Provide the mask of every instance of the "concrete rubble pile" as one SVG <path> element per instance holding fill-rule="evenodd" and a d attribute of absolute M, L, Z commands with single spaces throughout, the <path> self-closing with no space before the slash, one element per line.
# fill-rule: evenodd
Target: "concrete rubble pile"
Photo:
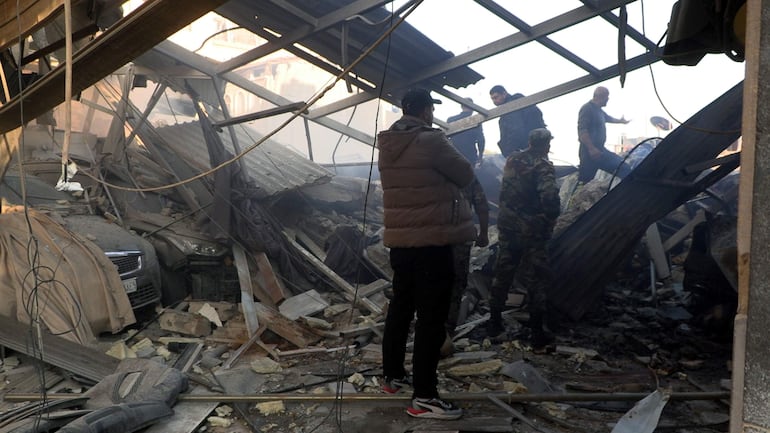
<path fill-rule="evenodd" d="M 407 422 L 401 414 L 403 402 L 380 392 L 380 343 L 390 281 L 387 253 L 379 238 L 382 211 L 376 182 L 336 176 L 330 182 L 291 191 L 269 206 L 293 246 L 302 253 L 315 275 L 308 278 L 312 288 L 294 294 L 278 271 L 273 272 L 279 295 L 256 292 L 249 310 L 239 298 L 241 287 L 227 287 L 227 293 L 201 287 L 172 304 L 157 307 L 139 326 L 102 338 L 97 347 L 122 365 L 140 359 L 181 370 L 193 391 L 180 394 L 172 415 L 157 416 L 148 431 L 195 431 L 205 425 L 208 431 L 305 431 L 332 413 L 334 396 L 343 396 L 347 413 L 342 423 L 354 431 L 374 423 L 383 431 L 402 431 Z M 494 431 L 511 431 L 517 424 L 543 423 L 555 431 L 570 431 L 577 426 L 602 428 L 619 422 L 621 415 L 633 409 L 634 403 L 659 391 L 667 394 L 659 426 L 695 425 L 704 429 L 724 427 L 728 412 L 722 404 L 729 375 L 729 316 L 702 329 L 692 318 L 705 313 L 689 311 L 701 285 L 685 280 L 689 248 L 680 244 L 671 258 L 671 277 L 660 281 L 649 281 L 649 251 L 642 242 L 593 310 L 577 323 L 557 314 L 549 322 L 558 339 L 549 354 L 536 355 L 517 337 L 527 320 L 525 290 L 512 292 L 505 317 L 513 333 L 509 342 L 492 342 L 484 337 L 486 300 L 497 241 L 493 224 L 490 248 L 474 248 L 469 284 L 452 356 L 445 357 L 439 366 L 441 390 L 468 408 L 465 424 L 483 422 Z M 62 377 L 47 391 L 55 395 L 72 390 L 86 394 L 90 386 Z M 661 226 L 682 227 L 684 207 L 662 221 Z M 414 422 L 413 428 L 463 428 L 462 424 L 440 423 L 429 426 Z M 14 383 L 4 390 L 11 401 L 22 385 Z M 251 333 L 244 312 L 256 315 L 256 330 Z M 706 254 L 723 257 L 724 245 L 715 245 Z M 495 403 L 495 399 L 512 400 L 513 412 Z M 360 400 L 367 395 L 381 400 L 375 408 Z M 686 206 L 713 211 L 706 202 L 697 201 Z M 263 278 L 251 281 L 262 290 L 268 287 Z M 12 380 L 19 377 L 10 367 L 3 373 Z M 489 162 L 490 177 L 498 175 L 495 163 Z M 583 401 L 585 392 L 596 395 L 596 401 Z M 265 269 L 251 256 L 248 261 L 259 270 Z M 715 234 L 710 238 L 724 243 L 724 236 Z M 235 259 L 222 261 L 237 268 Z M 718 230 L 730 231 L 724 221 Z"/>

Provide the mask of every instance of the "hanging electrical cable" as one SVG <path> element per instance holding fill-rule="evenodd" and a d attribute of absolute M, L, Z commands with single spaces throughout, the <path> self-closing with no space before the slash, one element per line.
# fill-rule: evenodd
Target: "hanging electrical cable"
<path fill-rule="evenodd" d="M 65 35 L 65 61 L 64 116 L 64 137 L 62 146 L 61 169 L 61 175 L 59 181 L 57 182 L 56 189 L 65 191 L 82 190 L 79 185 L 70 183 L 70 179 L 74 174 L 75 166 L 70 166 L 69 159 L 69 149 L 71 141 L 72 119 L 72 48 L 72 7 L 71 0 L 64 0 L 64 7 Z"/>

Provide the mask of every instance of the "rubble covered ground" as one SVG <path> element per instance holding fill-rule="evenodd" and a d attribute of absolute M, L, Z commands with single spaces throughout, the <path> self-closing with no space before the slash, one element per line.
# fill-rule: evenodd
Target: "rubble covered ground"
<path fill-rule="evenodd" d="M 554 431 L 607 431 L 643 396 L 660 389 L 682 394 L 729 390 L 731 344 L 728 331 L 714 334 L 693 326 L 683 306 L 681 283 L 675 279 L 654 291 L 621 283 L 607 287 L 602 305 L 580 322 L 551 323 L 557 337 L 552 353 L 536 355 L 519 338 L 495 344 L 482 337 L 481 320 L 470 320 L 469 332 L 455 341 L 456 352 L 439 363 L 440 392 L 453 396 L 466 411 L 465 422 L 486 418 L 491 425 L 508 425 L 512 429 L 478 430 L 466 425 L 459 431 L 539 431 L 528 423 Z M 132 331 L 102 339 L 101 344 L 116 356 L 138 356 L 173 365 L 185 345 L 201 345 L 200 358 L 191 362 L 191 386 L 209 388 L 215 402 L 217 394 L 254 396 L 291 393 L 308 398 L 304 401 L 276 400 L 222 404 L 193 431 L 232 432 L 236 431 L 355 432 L 378 426 L 374 431 L 399 432 L 426 422 L 411 419 L 403 412 L 407 400 L 389 401 L 379 388 L 381 360 L 377 333 L 361 338 L 327 337 L 302 350 L 269 331 L 262 334 L 261 344 L 248 348 L 230 368 L 222 367 L 246 337 L 244 322 L 236 304 L 210 303 L 221 315 L 222 324 L 209 335 L 195 338 L 169 332 L 155 320 L 138 332 Z M 724 399 L 692 400 L 684 399 L 668 401 L 657 428 L 680 432 L 708 432 L 727 431 L 728 407 Z M 367 323 L 361 312 L 336 303 L 316 314 L 336 331 Z M 511 406 L 520 414 L 516 417 L 486 398 L 486 394 L 522 396 L 526 393 L 554 395 L 554 401 L 515 402 Z M 4 362 L 5 391 L 13 395 L 15 380 L 27 374 L 15 372 L 35 364 L 25 357 L 7 354 Z M 600 393 L 598 401 L 561 401 L 559 394 Z M 86 388 L 69 379 L 48 392 L 78 392 Z M 521 327 L 516 317 L 525 316 L 517 308 L 507 313 L 510 328 Z M 313 395 L 331 395 L 342 393 L 343 401 L 313 400 Z M 372 395 L 374 400 L 348 400 L 344 397 Z M 446 432 L 454 423 L 440 423 Z M 126 350 L 115 349 L 129 339 Z M 218 414 L 237 405 L 239 410 Z M 634 394 L 620 401 L 615 397 Z"/>
<path fill-rule="evenodd" d="M 390 396 L 380 391 L 381 357 L 380 344 L 390 282 L 387 255 L 379 237 L 382 210 L 376 182 L 338 176 L 328 182 L 287 194 L 272 203 L 271 210 L 301 249 L 320 255 L 310 264 L 305 291 L 294 288 L 273 306 L 267 299 L 250 306 L 238 302 L 238 290 L 227 295 L 202 288 L 183 299 L 137 313 L 137 323 L 116 334 L 100 334 L 96 347 L 116 360 L 145 360 L 183 371 L 190 388 L 173 404 L 174 414 L 141 431 L 276 432 L 389 432 L 424 431 L 500 432 L 559 431 L 640 431 L 641 419 L 661 431 L 686 432 L 727 432 L 732 318 L 722 299 L 730 300 L 728 282 L 701 292 L 709 278 L 693 279 L 703 268 L 714 271 L 708 250 L 700 251 L 701 265 L 693 267 L 690 238 L 670 251 L 670 276 L 650 281 L 652 264 L 646 242 L 642 242 L 602 292 L 601 300 L 578 321 L 554 310 L 548 322 L 557 339 L 546 354 L 534 354 L 526 343 L 526 292 L 519 288 L 510 294 L 506 319 L 510 338 L 493 342 L 485 337 L 486 297 L 497 243 L 493 225 L 490 248 L 474 248 L 471 273 L 452 355 L 442 359 L 439 367 L 440 391 L 465 409 L 463 420 L 448 422 L 416 420 L 404 414 L 409 394 Z M 54 396 L 85 394 L 97 383 L 52 365 L 43 365 L 24 354 L 7 350 L 3 359 L 4 392 L 0 431 L 19 421 L 8 414 L 29 403 L 14 400 L 14 394 L 40 391 L 38 381 L 28 379 L 45 373 L 47 392 Z M 660 225 L 666 236 L 680 229 L 697 207 L 714 209 L 698 199 L 675 211 Z M 246 308 L 255 308 L 260 326 L 250 339 Z M 499 166 L 489 160 L 487 169 L 492 180 L 499 175 Z M 634 407 L 647 396 L 653 398 L 652 407 Z M 205 401 L 187 400 L 199 395 L 208 397 Z M 230 258 L 221 266 L 234 266 Z"/>

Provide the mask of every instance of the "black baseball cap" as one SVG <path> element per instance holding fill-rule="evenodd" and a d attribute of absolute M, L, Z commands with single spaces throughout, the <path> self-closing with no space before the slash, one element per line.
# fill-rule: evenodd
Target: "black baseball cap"
<path fill-rule="evenodd" d="M 409 89 L 404 95 L 401 101 L 401 106 L 405 113 L 415 114 L 427 107 L 434 104 L 439 104 L 443 103 L 439 100 L 432 98 L 429 91 L 424 89 Z"/>

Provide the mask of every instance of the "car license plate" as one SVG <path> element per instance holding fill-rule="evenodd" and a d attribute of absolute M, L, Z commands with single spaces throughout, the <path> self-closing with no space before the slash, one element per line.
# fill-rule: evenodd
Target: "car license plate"
<path fill-rule="evenodd" d="M 133 277 L 122 281 L 126 293 L 131 293 L 136 292 L 138 288 L 137 285 L 137 281 L 136 277 Z"/>

